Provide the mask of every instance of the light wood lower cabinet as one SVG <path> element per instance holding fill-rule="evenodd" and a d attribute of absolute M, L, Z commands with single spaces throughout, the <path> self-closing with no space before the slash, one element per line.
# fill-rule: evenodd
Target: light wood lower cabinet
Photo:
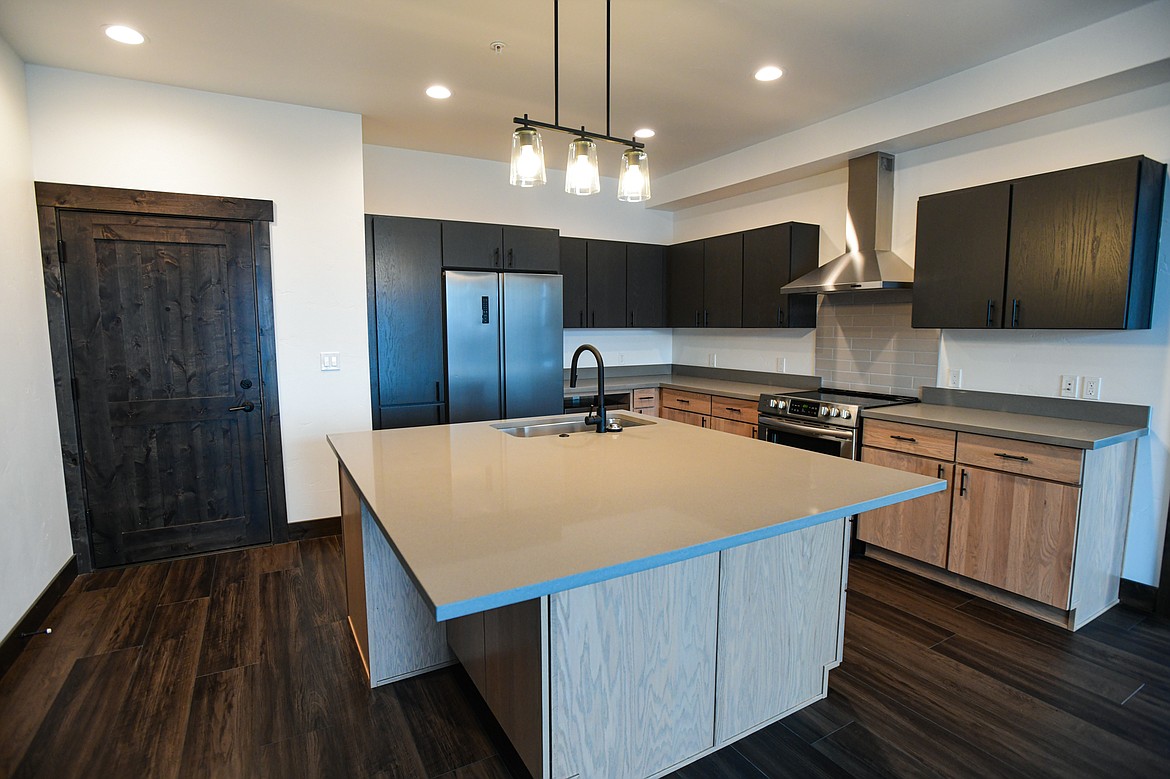
<path fill-rule="evenodd" d="M 637 413 L 655 417 L 659 416 L 659 388 L 637 388 L 632 391 L 632 405 L 631 410 Z"/>
<path fill-rule="evenodd" d="M 946 567 L 947 563 L 954 463 L 871 447 L 862 447 L 862 460 L 881 466 L 946 480 L 949 487 L 944 491 L 861 514 L 858 520 L 857 539 L 939 567 Z"/>
<path fill-rule="evenodd" d="M 948 491 L 858 515 L 858 538 L 870 545 L 866 553 L 1076 631 L 1117 602 L 1136 453 L 1136 440 L 1089 450 L 890 422 L 870 420 L 863 423 L 863 461 L 949 480 Z"/>
<path fill-rule="evenodd" d="M 1077 486 L 971 467 L 961 467 L 959 477 L 959 490 L 954 499 L 950 528 L 951 548 L 947 568 L 956 573 L 1058 608 L 1068 609 L 1080 490 Z"/>
<path fill-rule="evenodd" d="M 758 399 L 752 400 L 667 389 L 662 389 L 660 416 L 663 418 L 752 438 L 758 437 Z"/>

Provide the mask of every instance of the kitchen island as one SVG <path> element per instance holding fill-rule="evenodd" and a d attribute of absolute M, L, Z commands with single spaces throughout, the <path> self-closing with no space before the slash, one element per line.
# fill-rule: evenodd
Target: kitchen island
<path fill-rule="evenodd" d="M 618 414 L 631 425 L 622 433 L 520 436 L 531 430 L 516 420 L 333 435 L 328 438 L 340 462 L 348 605 L 355 636 L 374 686 L 428 670 L 459 659 L 534 777 L 657 776 L 698 758 L 826 695 L 828 670 L 840 662 L 849 515 L 942 490 L 942 481 L 669 422 Z"/>

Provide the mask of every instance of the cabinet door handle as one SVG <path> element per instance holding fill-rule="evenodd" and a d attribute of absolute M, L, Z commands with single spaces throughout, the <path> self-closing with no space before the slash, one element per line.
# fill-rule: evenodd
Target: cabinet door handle
<path fill-rule="evenodd" d="M 634 325 L 634 312 L 630 310 L 629 315 L 629 326 L 633 327 Z"/>
<path fill-rule="evenodd" d="M 961 497 L 966 496 L 967 492 L 968 474 L 965 468 L 961 470 L 960 485 L 960 489 L 959 493 Z"/>
<path fill-rule="evenodd" d="M 580 327 L 584 327 L 584 321 L 583 310 L 579 310 L 579 325 Z"/>
<path fill-rule="evenodd" d="M 500 249 L 496 247 L 493 251 L 493 267 L 500 267 Z"/>
<path fill-rule="evenodd" d="M 704 310 L 704 327 L 708 327 L 709 325 L 709 312 L 706 310 Z"/>
<path fill-rule="evenodd" d="M 1029 462 L 1029 458 L 1026 456 L 1013 455 L 1008 453 L 996 452 L 995 456 L 1006 459 L 1022 462 Z"/>
<path fill-rule="evenodd" d="M 513 249 L 510 248 L 508 251 L 508 267 L 514 267 L 514 254 Z"/>
<path fill-rule="evenodd" d="M 596 315 L 595 311 L 591 311 L 591 327 L 595 327 L 596 325 Z"/>
<path fill-rule="evenodd" d="M 783 312 L 782 307 L 778 305 L 777 308 L 777 315 L 776 319 L 778 328 L 783 326 Z"/>
<path fill-rule="evenodd" d="M 695 324 L 696 328 L 700 326 L 700 312 L 696 311 Z"/>
<path fill-rule="evenodd" d="M 245 413 L 250 413 L 255 409 L 255 404 L 250 401 L 244 401 L 242 404 L 228 408 L 227 410 L 231 412 L 237 412 L 242 411 Z"/>
<path fill-rule="evenodd" d="M 995 304 L 994 300 L 989 299 L 987 303 L 987 308 L 986 327 L 993 327 L 993 319 Z"/>
<path fill-rule="evenodd" d="M 901 441 L 913 443 L 917 443 L 917 438 L 898 435 L 890 435 L 890 438 Z"/>
<path fill-rule="evenodd" d="M 943 464 L 938 464 L 938 479 L 945 479 L 945 472 Z"/>
<path fill-rule="evenodd" d="M 1012 304 L 1011 323 L 1011 327 L 1014 328 L 1018 327 L 1019 321 L 1019 317 L 1020 301 L 1017 299 L 1013 299 Z"/>
<path fill-rule="evenodd" d="M 438 380 L 435 383 L 436 395 L 435 393 L 436 401 L 441 401 L 441 384 Z"/>

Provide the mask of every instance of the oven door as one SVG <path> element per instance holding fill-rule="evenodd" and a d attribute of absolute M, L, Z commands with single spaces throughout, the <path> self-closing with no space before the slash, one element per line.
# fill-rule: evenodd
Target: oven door
<path fill-rule="evenodd" d="M 809 424 L 795 423 L 761 415 L 758 421 L 759 438 L 765 441 L 849 459 L 857 459 L 855 430 L 817 426 Z"/>

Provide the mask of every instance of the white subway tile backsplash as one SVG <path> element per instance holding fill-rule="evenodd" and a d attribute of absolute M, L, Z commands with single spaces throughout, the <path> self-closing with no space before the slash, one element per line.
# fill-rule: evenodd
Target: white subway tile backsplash
<path fill-rule="evenodd" d="M 911 294 L 907 289 L 880 292 L 835 294 L 822 297 L 819 304 L 815 351 L 815 371 L 827 385 L 860 390 L 900 393 L 912 392 L 924 386 L 934 386 L 937 375 L 939 340 L 939 330 L 911 328 Z"/>

